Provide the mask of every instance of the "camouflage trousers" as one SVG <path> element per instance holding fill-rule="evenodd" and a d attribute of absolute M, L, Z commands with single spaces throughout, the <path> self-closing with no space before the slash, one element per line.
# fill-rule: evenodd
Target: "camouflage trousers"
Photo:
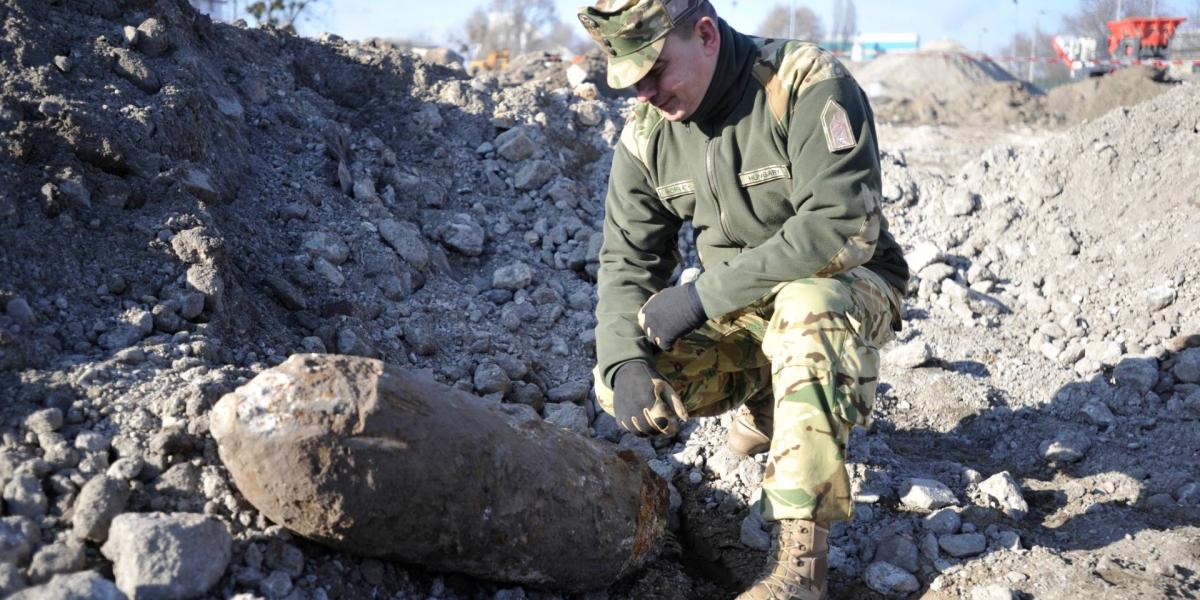
<path fill-rule="evenodd" d="M 676 342 L 673 350 L 656 356 L 656 367 L 681 397 L 690 416 L 716 416 L 764 394 L 774 395 L 774 429 L 762 491 L 762 506 L 765 520 L 804 519 L 826 523 L 851 518 L 853 505 L 845 461 L 849 433 L 854 425 L 867 425 L 875 397 L 879 365 L 878 348 L 893 337 L 892 323 L 899 318 L 900 299 L 896 290 L 864 266 L 830 278 L 810 278 L 779 285 L 770 294 L 743 309 L 710 321 Z M 612 392 L 597 378 L 596 394 L 602 408 L 612 414 Z"/>

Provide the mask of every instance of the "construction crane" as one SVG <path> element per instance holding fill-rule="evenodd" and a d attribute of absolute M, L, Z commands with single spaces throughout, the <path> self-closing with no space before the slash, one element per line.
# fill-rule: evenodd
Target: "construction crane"
<path fill-rule="evenodd" d="M 1178 28 L 1186 19 L 1182 17 L 1129 17 L 1106 22 L 1110 33 L 1107 40 L 1107 48 L 1110 59 L 1103 62 L 1098 55 L 1099 43 L 1092 37 L 1056 36 L 1053 41 L 1054 50 L 1058 56 L 1071 70 L 1072 77 L 1081 71 L 1090 75 L 1101 75 L 1118 67 L 1139 63 L 1144 60 L 1159 60 L 1168 58 L 1168 47 Z"/>

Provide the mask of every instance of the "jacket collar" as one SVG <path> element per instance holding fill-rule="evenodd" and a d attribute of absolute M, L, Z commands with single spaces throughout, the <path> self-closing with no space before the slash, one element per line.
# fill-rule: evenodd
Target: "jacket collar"
<path fill-rule="evenodd" d="M 718 18 L 718 27 L 721 38 L 721 46 L 712 81 L 699 107 L 685 122 L 697 124 L 706 129 L 721 125 L 740 101 L 753 73 L 753 68 L 756 57 L 756 46 L 751 38 L 736 31 L 723 19 Z"/>

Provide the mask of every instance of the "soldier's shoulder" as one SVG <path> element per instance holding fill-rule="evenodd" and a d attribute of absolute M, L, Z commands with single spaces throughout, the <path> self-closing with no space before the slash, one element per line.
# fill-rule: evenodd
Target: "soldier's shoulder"
<path fill-rule="evenodd" d="M 620 138 L 621 144 L 640 162 L 646 165 L 649 148 L 655 133 L 663 123 L 664 118 L 661 112 L 648 103 L 639 102 L 630 112 Z"/>
<path fill-rule="evenodd" d="M 788 109 L 794 99 L 816 84 L 830 79 L 851 77 L 848 70 L 832 53 L 814 43 L 780 39 L 754 38 L 758 51 L 754 74 L 766 92 L 769 105 L 777 120 L 785 122 L 788 115 Z"/>

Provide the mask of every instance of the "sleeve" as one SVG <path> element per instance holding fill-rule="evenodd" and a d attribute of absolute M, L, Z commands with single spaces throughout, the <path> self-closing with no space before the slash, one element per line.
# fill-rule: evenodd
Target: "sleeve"
<path fill-rule="evenodd" d="M 637 312 L 649 297 L 667 286 L 678 261 L 675 246 L 681 220 L 663 207 L 652 187 L 646 169 L 623 145 L 619 145 L 614 154 L 605 206 L 604 240 L 600 253 L 596 335 L 597 371 L 610 388 L 616 368 L 629 360 L 640 359 L 650 360 L 654 353 L 654 348 L 637 323 Z"/>
<path fill-rule="evenodd" d="M 776 234 L 760 245 L 722 263 L 709 266 L 696 285 L 706 312 L 710 318 L 741 308 L 762 297 L 779 283 L 817 276 L 831 276 L 867 263 L 873 255 L 881 227 L 880 195 L 881 177 L 873 124 L 865 98 L 855 81 L 848 77 L 839 77 L 817 83 L 807 88 L 795 99 L 788 129 L 788 151 L 792 172 L 793 188 L 789 199 L 795 211 Z M 823 113 L 835 102 L 844 110 L 855 138 L 853 147 L 830 151 Z"/>

